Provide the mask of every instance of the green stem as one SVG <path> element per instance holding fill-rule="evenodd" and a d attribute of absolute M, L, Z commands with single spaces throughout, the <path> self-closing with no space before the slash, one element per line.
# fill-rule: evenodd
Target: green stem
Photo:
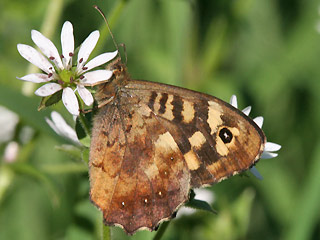
<path fill-rule="evenodd" d="M 80 112 L 79 116 L 79 120 L 87 136 L 91 136 L 90 125 L 87 119 L 82 112 L 81 114 Z"/>
<path fill-rule="evenodd" d="M 307 174 L 304 180 L 305 181 L 304 185 L 299 193 L 300 200 L 296 201 L 297 205 L 294 209 L 293 219 L 290 224 L 287 228 L 285 234 L 286 235 L 280 239 L 294 240 L 305 239 L 311 239 L 317 228 L 317 222 L 319 218 L 319 214 L 320 208 L 319 204 L 320 192 L 319 184 L 320 180 L 320 140 L 315 148 L 316 150 L 311 160 L 310 165 L 309 174 Z"/>
<path fill-rule="evenodd" d="M 102 240 L 109 240 L 113 239 L 111 238 L 111 234 L 110 227 L 105 225 L 106 224 L 102 224 Z"/>
<path fill-rule="evenodd" d="M 83 164 L 84 163 L 77 164 L 79 163 L 65 163 L 61 164 L 45 164 L 40 166 L 41 171 L 45 172 L 45 173 L 53 175 L 57 175 L 79 173 L 87 173 L 88 171 L 88 166 Z"/>
<path fill-rule="evenodd" d="M 7 190 L 13 182 L 14 174 L 14 173 L 10 168 L 5 166 L 5 164 L 0 163 L 0 205 L 4 196 Z"/>
<path fill-rule="evenodd" d="M 12 171 L 21 176 L 23 174 L 31 177 L 37 180 L 45 185 L 48 192 L 50 196 L 50 200 L 52 201 L 53 206 L 58 206 L 59 202 L 60 203 L 58 191 L 56 187 L 50 178 L 40 170 L 34 167 L 29 164 L 16 162 L 16 163 L 7 164 L 7 165 Z"/>
<path fill-rule="evenodd" d="M 163 222 L 160 227 L 153 239 L 154 240 L 160 240 L 165 232 L 169 225 L 170 221 L 165 221 L 167 222 Z"/>

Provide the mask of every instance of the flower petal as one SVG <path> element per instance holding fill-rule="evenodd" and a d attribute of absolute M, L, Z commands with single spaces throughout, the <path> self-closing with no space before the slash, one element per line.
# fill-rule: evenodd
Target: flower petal
<path fill-rule="evenodd" d="M 4 161 L 8 163 L 14 163 L 17 158 L 19 150 L 19 144 L 17 142 L 13 141 L 10 141 L 5 148 L 3 156 Z"/>
<path fill-rule="evenodd" d="M 0 126 L 2 126 L 0 129 L 0 145 L 3 146 L 3 143 L 7 142 L 13 139 L 16 131 L 16 127 L 19 121 L 19 116 L 15 113 L 4 107 L 0 105 Z"/>
<path fill-rule="evenodd" d="M 91 60 L 83 67 L 86 69 L 82 71 L 84 72 L 88 71 L 105 63 L 108 62 L 114 58 L 118 53 L 117 49 L 116 51 L 112 52 L 109 52 L 101 54 Z"/>
<path fill-rule="evenodd" d="M 63 103 L 69 112 L 73 115 L 79 115 L 79 106 L 77 98 L 75 94 L 71 88 L 67 87 L 68 88 L 63 89 L 62 98 Z"/>
<path fill-rule="evenodd" d="M 215 198 L 214 193 L 209 190 L 205 189 L 194 189 L 195 195 L 195 199 L 198 200 L 204 201 L 211 205 L 214 201 Z M 196 210 L 192 208 L 188 207 L 182 206 L 177 213 L 177 218 L 181 218 L 184 214 L 185 216 L 190 215 L 196 212 Z"/>
<path fill-rule="evenodd" d="M 210 204 L 212 204 L 214 202 L 215 198 L 214 193 L 211 191 L 207 189 L 194 189 L 195 195 L 195 199 L 201 200 L 206 202 Z"/>
<path fill-rule="evenodd" d="M 278 156 L 278 154 L 276 153 L 272 153 L 265 151 L 261 154 L 261 157 L 259 158 L 264 159 L 268 159 L 273 158 Z"/>
<path fill-rule="evenodd" d="M 253 119 L 253 120 L 261 129 L 263 124 L 263 120 L 264 120 L 262 116 L 260 116 Z"/>
<path fill-rule="evenodd" d="M 54 70 L 53 66 L 44 56 L 31 46 L 23 44 L 19 44 L 18 43 L 17 48 L 21 56 L 31 63 L 39 68 L 48 74 L 54 72 Z"/>
<path fill-rule="evenodd" d="M 265 145 L 265 147 L 264 151 L 270 152 L 274 152 L 279 150 L 281 149 L 281 145 L 275 143 L 269 142 L 268 141 Z"/>
<path fill-rule="evenodd" d="M 108 70 L 96 70 L 94 71 L 88 72 L 83 75 L 84 78 L 81 80 L 81 84 L 82 84 L 85 86 L 94 86 L 108 80 L 112 77 L 113 72 Z"/>
<path fill-rule="evenodd" d="M 77 69 L 78 72 L 81 72 L 82 68 L 83 65 L 85 64 L 94 48 L 95 47 L 100 36 L 100 34 L 98 30 L 97 30 L 93 32 L 92 32 L 84 41 L 80 47 L 77 60 L 78 64 Z"/>
<path fill-rule="evenodd" d="M 86 105 L 89 106 L 93 103 L 94 99 L 93 99 L 92 95 L 89 90 L 88 91 L 85 87 L 78 85 L 77 88 L 78 92 L 80 96 L 83 100 Z"/>
<path fill-rule="evenodd" d="M 248 116 L 250 114 L 251 110 L 251 106 L 249 106 L 245 108 L 242 110 L 243 113 Z"/>
<path fill-rule="evenodd" d="M 52 120 L 46 117 L 45 118 L 45 119 L 48 125 L 59 135 L 61 135 L 61 133 L 58 128 L 53 122 Z"/>
<path fill-rule="evenodd" d="M 63 65 L 57 49 L 53 43 L 47 38 L 38 31 L 34 30 L 32 30 L 31 33 L 31 37 L 35 44 L 39 47 L 43 54 L 47 56 L 50 60 L 52 60 L 59 69 L 63 69 Z"/>
<path fill-rule="evenodd" d="M 37 89 L 35 92 L 36 95 L 43 97 L 51 95 L 58 91 L 62 89 L 61 85 L 60 85 L 56 83 L 50 83 L 46 84 Z"/>
<path fill-rule="evenodd" d="M 50 77 L 50 79 L 47 74 L 37 73 L 32 73 L 34 74 L 29 74 L 24 76 L 20 78 L 16 78 L 24 81 L 27 81 L 35 83 L 41 83 L 50 81 L 54 78 Z"/>
<path fill-rule="evenodd" d="M 74 41 L 73 28 L 72 24 L 68 21 L 66 21 L 63 25 L 61 33 L 61 43 L 62 49 L 63 61 L 65 68 L 69 69 L 68 67 L 69 63 L 71 67 L 70 60 L 71 60 L 74 53 Z"/>
<path fill-rule="evenodd" d="M 238 108 L 237 99 L 236 95 L 232 95 L 230 99 L 230 103 L 233 107 Z"/>
<path fill-rule="evenodd" d="M 53 111 L 51 114 L 52 122 L 50 119 L 46 118 L 47 123 L 50 125 L 50 126 L 57 134 L 69 139 L 78 144 L 80 143 L 77 137 L 75 130 L 69 126 L 66 122 L 58 112 Z"/>
<path fill-rule="evenodd" d="M 254 167 L 250 168 L 250 171 L 257 179 L 262 180 L 263 180 L 263 177 L 262 176 L 257 169 L 253 166 Z"/>

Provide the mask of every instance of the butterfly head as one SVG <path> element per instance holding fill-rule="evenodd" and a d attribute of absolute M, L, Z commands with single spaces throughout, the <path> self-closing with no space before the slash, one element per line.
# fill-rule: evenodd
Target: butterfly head
<path fill-rule="evenodd" d="M 118 77 L 123 75 L 127 75 L 127 69 L 126 65 L 122 63 L 121 58 L 122 57 L 118 57 L 106 66 L 106 69 L 112 71 L 114 77 L 112 79 L 118 78 Z"/>
<path fill-rule="evenodd" d="M 127 72 L 127 68 L 125 64 L 123 64 L 120 57 L 118 57 L 106 66 L 106 69 L 112 71 L 113 75 L 109 80 L 110 81 L 101 84 L 97 86 L 97 90 L 95 95 L 95 99 L 96 99 L 100 107 L 103 106 L 108 103 L 114 98 L 117 93 L 119 88 L 125 84 L 128 80 L 129 76 Z"/>

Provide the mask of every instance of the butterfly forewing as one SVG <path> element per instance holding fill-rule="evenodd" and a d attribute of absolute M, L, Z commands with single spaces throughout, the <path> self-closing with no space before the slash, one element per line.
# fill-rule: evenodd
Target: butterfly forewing
<path fill-rule="evenodd" d="M 252 166 L 258 159 L 264 148 L 265 138 L 264 134 L 260 128 L 249 118 L 239 110 L 224 102 L 214 97 L 182 88 L 144 81 L 131 80 L 125 87 L 126 91 L 132 96 L 140 96 L 141 100 L 141 104 L 147 105 L 152 111 L 156 115 L 157 119 L 162 119 L 171 124 L 167 127 L 174 138 L 184 156 L 184 159 L 191 173 L 191 187 L 196 187 L 221 181 L 223 179 L 245 170 Z"/>
<path fill-rule="evenodd" d="M 121 225 L 127 233 L 132 234 L 137 230 L 143 228 L 154 230 L 162 220 L 170 218 L 181 204 L 187 201 L 190 188 L 216 183 L 239 172 L 247 170 L 257 161 L 263 150 L 265 141 L 265 137 L 261 129 L 249 118 L 240 111 L 228 104 L 212 96 L 177 87 L 144 81 L 132 80 L 127 78 L 125 74 L 119 74 L 113 81 L 101 87 L 99 92 L 108 97 L 112 96 L 112 100 L 102 107 L 94 120 L 90 153 L 90 176 L 91 188 L 90 193 L 91 199 L 103 212 L 105 223 L 109 225 Z"/>

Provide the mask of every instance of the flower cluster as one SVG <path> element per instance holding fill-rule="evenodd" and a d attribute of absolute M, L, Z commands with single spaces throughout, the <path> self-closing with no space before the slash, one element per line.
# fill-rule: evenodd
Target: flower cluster
<path fill-rule="evenodd" d="M 99 31 L 93 31 L 85 40 L 80 47 L 77 58 L 77 65 L 73 66 L 74 46 L 73 25 L 67 20 L 63 25 L 61 33 L 61 37 L 62 55 L 60 56 L 57 49 L 53 43 L 39 32 L 35 30 L 31 30 L 31 37 L 33 41 L 38 47 L 42 53 L 29 45 L 21 44 L 16 45 L 21 56 L 42 70 L 45 73 L 37 73 L 29 74 L 17 79 L 38 83 L 46 83 L 36 90 L 35 94 L 42 97 L 49 96 L 61 90 L 62 90 L 62 99 L 63 103 L 69 112 L 74 115 L 79 115 L 79 105 L 77 97 L 75 93 L 77 91 L 84 103 L 88 106 L 92 104 L 94 100 L 90 92 L 85 86 L 93 86 L 109 80 L 114 72 L 107 70 L 99 70 L 89 71 L 113 59 L 118 53 L 117 51 L 104 53 L 87 62 L 90 55 L 96 45 L 100 35 Z"/>

